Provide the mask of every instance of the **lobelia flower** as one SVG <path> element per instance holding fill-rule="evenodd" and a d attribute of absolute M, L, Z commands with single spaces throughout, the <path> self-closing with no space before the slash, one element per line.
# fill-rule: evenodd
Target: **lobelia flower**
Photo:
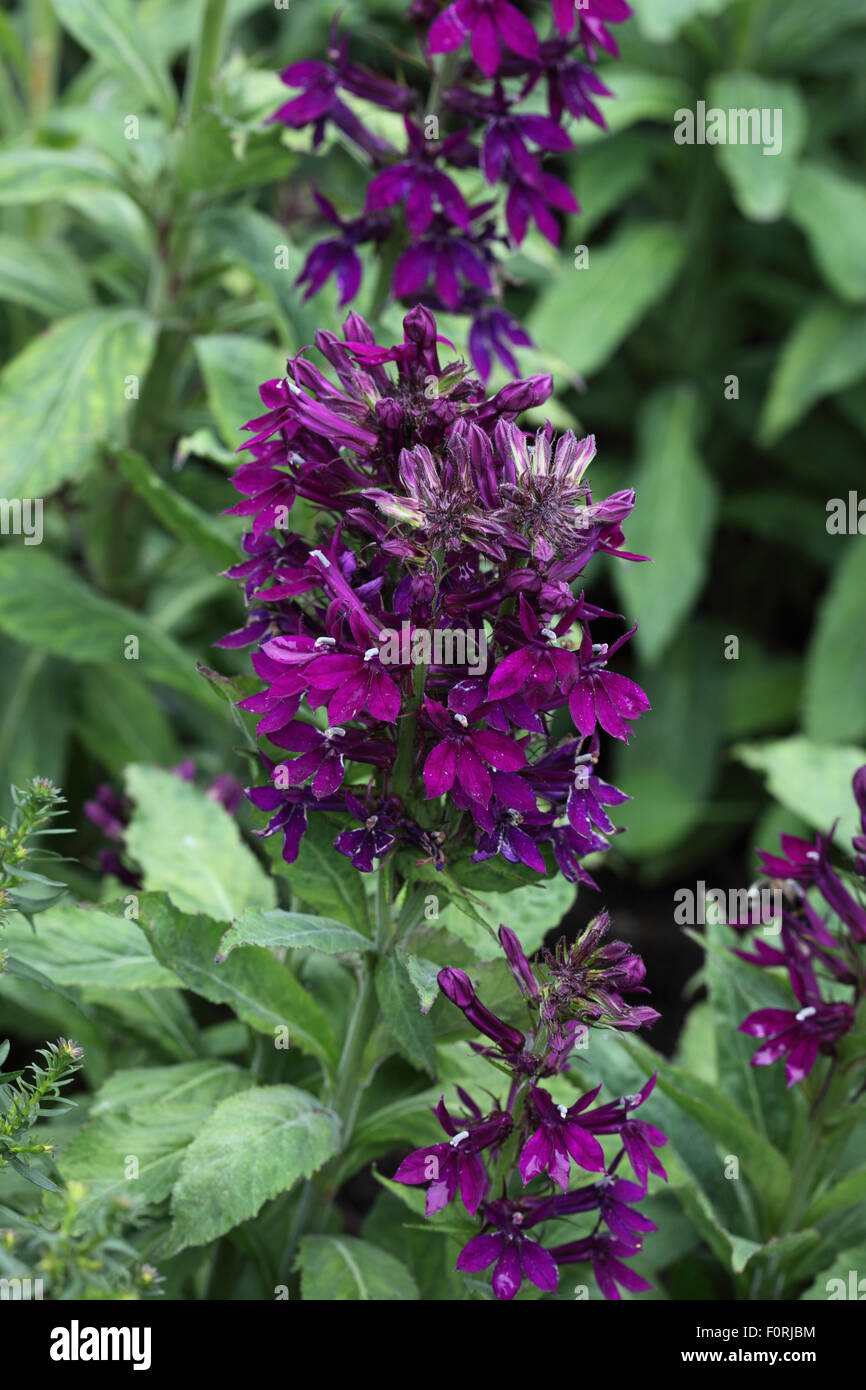
<path fill-rule="evenodd" d="M 606 1299 L 617 1300 L 621 1299 L 620 1287 L 634 1294 L 652 1290 L 652 1285 L 623 1263 L 624 1259 L 634 1254 L 640 1247 L 639 1243 L 616 1240 L 602 1234 L 588 1236 L 582 1240 L 554 1247 L 550 1252 L 552 1259 L 559 1265 L 590 1260 L 598 1286 Z"/>
<path fill-rule="evenodd" d="M 447 1142 L 432 1145 L 415 1151 L 402 1161 L 394 1175 L 394 1181 L 412 1185 L 430 1182 L 426 1199 L 426 1213 L 428 1217 L 441 1210 L 450 1203 L 459 1190 L 465 1208 L 470 1215 L 475 1216 L 483 1197 L 487 1183 L 486 1171 L 479 1155 L 484 1151 L 501 1147 L 513 1127 L 510 1115 L 497 1111 L 484 1118 L 479 1108 L 462 1089 L 458 1087 L 458 1094 L 471 1113 L 464 1121 L 456 1121 L 449 1113 L 442 1097 L 434 1112 L 449 1137 Z"/>
<path fill-rule="evenodd" d="M 866 940 L 866 911 L 859 896 L 850 890 L 830 863 L 831 835 L 818 835 L 814 843 L 782 833 L 782 857 L 759 851 L 759 859 L 773 886 L 783 894 L 777 947 L 758 939 L 750 952 L 738 949 L 733 953 L 757 967 L 785 967 L 797 1008 L 761 1008 L 744 1019 L 738 1030 L 765 1041 L 752 1058 L 752 1066 L 768 1066 L 784 1058 L 788 1089 L 807 1078 L 821 1055 L 834 1057 L 839 1040 L 851 1031 L 855 1020 L 855 1010 L 866 989 L 866 978 L 857 948 Z M 864 836 L 854 836 L 854 883 L 866 884 L 866 866 L 862 854 Z M 858 769 L 853 778 L 854 796 L 863 817 L 866 800 L 866 767 Z M 832 916 L 822 917 L 807 893 L 819 894 Z M 736 923 L 739 930 L 751 928 L 755 923 Z M 851 991 L 847 1000 L 839 997 L 846 988 Z"/>
<path fill-rule="evenodd" d="M 656 1128 L 631 1116 L 649 1097 L 656 1077 L 650 1078 L 639 1093 L 592 1108 L 601 1088 L 598 1084 L 568 1105 L 557 1103 L 538 1079 L 567 1072 L 574 1047 L 588 1030 L 568 1014 L 572 1001 L 566 989 L 552 995 L 544 959 L 532 965 L 513 930 L 502 925 L 498 936 L 532 1021 L 524 1034 L 485 1008 L 464 971 L 445 969 L 438 976 L 442 992 L 496 1048 L 471 1044 L 512 1076 L 506 1102 L 485 1114 L 462 1089 L 458 1094 L 469 1116 L 454 1121 L 441 1101 L 437 1113 L 450 1141 L 408 1154 L 397 1170 L 396 1180 L 418 1184 L 428 1181 L 427 1214 L 434 1217 L 460 1190 L 467 1210 L 482 1220 L 482 1231 L 463 1246 L 456 1268 L 471 1274 L 493 1267 L 492 1286 L 497 1299 L 511 1300 L 526 1277 L 544 1294 L 556 1290 L 559 1264 L 587 1260 L 592 1263 L 600 1289 L 606 1298 L 618 1298 L 620 1286 L 639 1293 L 651 1286 L 622 1262 L 640 1248 L 642 1237 L 656 1228 L 636 1207 L 645 1195 L 648 1170 L 666 1177 L 652 1150 L 667 1141 Z M 586 1215 L 597 1215 L 596 1228 L 578 1240 L 546 1250 L 543 1225 Z M 572 1159 L 579 1167 L 601 1175 L 596 1182 L 568 1191 Z M 608 1164 L 598 1134 L 618 1137 L 621 1147 Z M 640 1184 L 615 1176 L 622 1158 L 630 1158 Z M 533 1195 L 514 1192 L 519 1180 L 524 1187 L 531 1182 L 543 1189 Z M 632 965 L 624 967 L 621 952 L 615 957 L 630 979 L 643 973 Z M 597 1233 L 603 1221 L 611 1237 Z"/>
<path fill-rule="evenodd" d="M 279 108 L 272 119 L 297 128 L 312 126 L 314 150 L 320 145 L 330 121 L 373 167 L 363 215 L 341 219 L 327 203 L 319 204 L 326 220 L 340 227 L 340 236 L 325 239 L 311 249 L 300 278 L 309 294 L 335 274 L 342 302 L 348 302 L 359 288 L 362 273 L 356 247 L 393 238 L 397 245 L 391 288 L 395 298 L 472 316 L 469 351 L 486 381 L 495 355 L 514 374 L 517 369 L 511 346 L 531 345 L 528 336 L 501 306 L 504 276 L 494 244 L 521 244 L 532 221 L 553 244 L 559 243 L 561 216 L 579 211 L 571 189 L 544 166 L 547 155 L 555 157 L 575 147 L 565 121 L 586 119 L 605 125 L 596 99 L 612 95 L 593 70 L 598 48 L 617 53 L 608 25 L 622 22 L 631 12 L 621 0 L 595 0 L 577 16 L 570 0 L 557 0 L 559 36 L 540 41 L 532 21 L 508 0 L 457 0 L 439 13 L 427 0 L 414 0 L 408 11 L 419 30 L 423 58 L 439 92 L 438 109 L 425 114 L 423 131 L 408 115 L 422 106 L 423 94 L 353 63 L 333 21 L 327 60 L 293 63 L 281 76 L 301 93 Z M 350 103 L 355 96 L 405 118 L 405 148 L 399 152 L 355 113 Z M 470 210 L 449 170 L 480 170 L 494 196 L 484 209 Z M 541 81 L 547 92 L 548 113 L 522 109 Z M 401 225 L 390 221 L 389 211 L 403 201 L 410 245 L 400 246 Z M 440 89 L 442 55 L 453 54 L 447 85 Z"/>
<path fill-rule="evenodd" d="M 569 1107 L 555 1104 L 549 1094 L 533 1084 L 530 1088 L 530 1108 L 539 1125 L 520 1152 L 519 1171 L 525 1185 L 544 1172 L 548 1172 L 552 1180 L 566 1193 L 569 1182 L 571 1157 L 581 1168 L 602 1173 L 605 1169 L 604 1151 L 597 1139 L 583 1128 L 579 1114 L 590 1105 L 601 1089 L 600 1085 L 580 1098 Z"/>
<path fill-rule="evenodd" d="M 521 873 L 546 874 L 555 862 L 570 880 L 592 884 L 580 860 L 606 848 L 614 827 L 605 810 L 626 796 L 597 778 L 579 807 L 574 783 L 580 759 L 599 759 L 603 727 L 614 726 L 597 687 L 609 684 L 632 722 L 649 704 L 636 686 L 619 684 L 609 667 L 618 647 L 592 644 L 594 623 L 618 619 L 571 589 L 596 552 L 624 555 L 619 521 L 634 499 L 592 502 L 585 476 L 595 445 L 543 429 L 526 440 L 514 420 L 518 411 L 546 400 L 552 384 L 543 376 L 509 384 L 491 398 L 459 359 L 440 360 L 440 339 L 432 313 L 419 307 L 405 316 L 403 342 L 382 347 L 359 315 L 348 315 L 342 340 L 327 332 L 316 335 L 329 374 L 303 355 L 289 360 L 285 377 L 262 386 L 265 413 L 249 423 L 251 462 L 238 468 L 239 510 L 251 523 L 243 562 L 229 572 L 242 586 L 250 616 L 222 644 L 255 647 L 250 661 L 262 687 L 238 703 L 257 718 L 257 735 L 274 790 L 249 796 L 270 817 L 265 834 L 282 833 L 287 862 L 295 862 L 311 811 L 343 811 L 348 856 L 359 868 L 411 845 L 443 870 L 449 861 L 501 857 Z M 587 684 L 605 717 L 563 745 L 550 731 L 551 718 Z M 386 833 L 359 834 L 357 805 L 376 807 L 399 804 Z M 450 635 L 448 652 L 427 649 L 423 658 L 401 648 L 401 631 L 414 642 L 444 629 Z M 291 531 L 293 508 L 301 501 L 315 519 L 315 536 Z M 591 518 L 586 528 L 572 524 L 578 496 Z M 469 654 L 470 638 L 486 669 L 478 673 Z M 548 533 L 540 538 L 543 505 Z"/>
<path fill-rule="evenodd" d="M 535 1240 L 525 1233 L 533 1225 L 533 1213 L 524 1211 L 518 1203 L 500 1200 L 486 1205 L 483 1212 L 485 1222 L 492 1230 L 474 1238 L 462 1249 L 457 1262 L 457 1269 L 466 1272 L 479 1272 L 494 1266 L 492 1286 L 497 1298 L 507 1301 L 513 1298 L 519 1290 L 523 1279 L 527 1279 L 543 1292 L 555 1292 L 558 1280 L 558 1270 L 552 1256 Z"/>
<path fill-rule="evenodd" d="M 508 0 L 455 0 L 434 22 L 430 30 L 428 50 L 431 55 L 453 51 L 469 40 L 473 58 L 486 77 L 492 77 L 499 65 L 501 56 L 500 44 L 526 58 L 534 58 L 538 51 L 538 38 L 530 21 Z"/>
<path fill-rule="evenodd" d="M 803 1080 L 815 1064 L 819 1051 L 832 1052 L 836 1041 L 852 1028 L 854 1017 L 854 1010 L 845 1003 L 829 1004 L 819 1002 L 805 1005 L 797 1011 L 772 1008 L 761 1009 L 748 1016 L 739 1026 L 739 1030 L 753 1037 L 770 1039 L 752 1057 L 752 1066 L 767 1066 L 786 1056 L 786 1075 L 788 1088 Z"/>

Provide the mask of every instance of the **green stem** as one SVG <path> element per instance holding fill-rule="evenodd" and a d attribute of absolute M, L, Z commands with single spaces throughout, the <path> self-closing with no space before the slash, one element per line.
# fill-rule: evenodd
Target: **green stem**
<path fill-rule="evenodd" d="M 204 0 L 201 23 L 193 53 L 184 96 L 187 119 L 193 118 L 205 105 L 211 96 L 213 76 L 222 52 L 225 28 L 226 0 Z"/>

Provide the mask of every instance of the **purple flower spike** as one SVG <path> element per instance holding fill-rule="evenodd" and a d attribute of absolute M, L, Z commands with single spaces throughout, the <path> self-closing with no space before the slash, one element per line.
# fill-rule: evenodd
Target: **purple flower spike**
<path fill-rule="evenodd" d="M 469 39 L 473 58 L 484 75 L 489 78 L 496 72 L 501 60 L 500 41 L 509 49 L 525 58 L 534 59 L 538 53 L 538 39 L 531 22 L 508 0 L 456 0 L 434 22 L 430 30 L 428 50 L 431 55 L 455 50 Z"/>

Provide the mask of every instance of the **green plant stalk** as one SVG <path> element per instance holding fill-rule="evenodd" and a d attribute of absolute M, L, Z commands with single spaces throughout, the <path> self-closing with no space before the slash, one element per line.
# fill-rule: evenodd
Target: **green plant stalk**
<path fill-rule="evenodd" d="M 223 47 L 225 30 L 226 0 L 204 0 L 201 23 L 192 56 L 184 97 L 186 115 L 188 120 L 200 112 L 210 98 L 214 73 L 219 62 Z"/>

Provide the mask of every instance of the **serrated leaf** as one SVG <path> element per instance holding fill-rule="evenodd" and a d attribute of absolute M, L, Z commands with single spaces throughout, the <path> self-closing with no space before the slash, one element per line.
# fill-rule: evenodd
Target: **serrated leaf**
<path fill-rule="evenodd" d="M 150 988 L 178 988 L 179 981 L 174 974 L 157 963 L 144 935 L 134 921 L 94 909 L 71 906 L 56 906 L 40 914 L 35 935 L 23 922 L 10 921 L 3 938 L 14 951 L 18 961 L 44 973 L 59 985 L 87 986 L 92 985 L 119 990 Z"/>
<path fill-rule="evenodd" d="M 420 1011 L 419 1000 L 405 966 L 397 956 L 392 954 L 381 957 L 377 964 L 375 976 L 376 993 L 387 1026 L 402 1050 L 415 1065 L 423 1068 L 435 1077 L 436 1063 L 432 1021 Z"/>
<path fill-rule="evenodd" d="M 80 476 L 95 456 L 100 443 L 123 431 L 132 399 L 126 395 L 130 376 L 143 380 L 149 366 L 155 342 L 155 325 L 149 316 L 136 308 L 93 309 L 61 320 L 36 337 L 5 368 L 0 379 L 0 435 L 4 442 L 4 464 L 0 466 L 0 488 L 6 496 L 41 497 L 57 488 L 61 483 Z"/>
<path fill-rule="evenodd" d="M 339 955 L 371 951 L 372 942 L 353 929 L 331 919 L 275 909 L 265 910 L 252 908 L 247 910 L 233 923 L 220 942 L 219 955 L 222 961 L 237 947 L 251 945 L 277 949 L 301 949 L 314 950 L 329 955 Z"/>
<path fill-rule="evenodd" d="M 215 1003 L 228 1004 L 241 1019 L 257 1031 L 276 1037 L 277 1030 L 288 1029 L 289 1045 L 321 1059 L 329 1068 L 336 1065 L 337 1047 L 329 1021 L 314 999 L 268 950 L 252 946 L 231 955 L 222 965 L 215 963 L 225 926 L 203 915 L 189 916 L 177 910 L 164 894 L 146 894 L 139 901 L 139 921 L 159 961 L 176 973 L 190 989 Z"/>
<path fill-rule="evenodd" d="M 401 953 L 401 957 L 409 978 L 418 995 L 422 1014 L 429 1014 L 439 992 L 438 975 L 440 968 L 436 963 L 413 954 Z"/>
<path fill-rule="evenodd" d="M 214 918 L 229 921 L 251 907 L 272 908 L 275 903 L 275 887 L 242 839 L 235 819 L 221 806 L 191 784 L 162 769 L 134 765 L 127 769 L 126 786 L 135 806 L 125 840 L 128 852 L 143 868 L 145 888 L 168 893 L 177 907 L 186 912 L 203 912 Z"/>
<path fill-rule="evenodd" d="M 854 774 L 866 761 L 866 753 L 853 746 L 821 744 L 800 736 L 755 744 L 742 744 L 734 747 L 732 754 L 747 766 L 765 775 L 770 794 L 796 815 L 827 835 L 837 818 L 836 842 L 847 847 L 851 838 L 859 832 L 859 817 L 853 797 L 852 782 Z"/>
<path fill-rule="evenodd" d="M 304 1091 L 289 1085 L 262 1087 L 231 1097 L 217 1105 L 185 1154 L 171 1201 L 173 1253 L 190 1245 L 203 1245 L 258 1213 L 263 1204 L 319 1169 L 339 1149 L 340 1129 L 338 1117 Z"/>
<path fill-rule="evenodd" d="M 392 1255 L 364 1240 L 347 1236 L 307 1236 L 301 1241 L 298 1262 L 301 1271 L 303 1300 L 320 1301 L 415 1301 L 419 1297 L 417 1287 L 407 1268 Z"/>

